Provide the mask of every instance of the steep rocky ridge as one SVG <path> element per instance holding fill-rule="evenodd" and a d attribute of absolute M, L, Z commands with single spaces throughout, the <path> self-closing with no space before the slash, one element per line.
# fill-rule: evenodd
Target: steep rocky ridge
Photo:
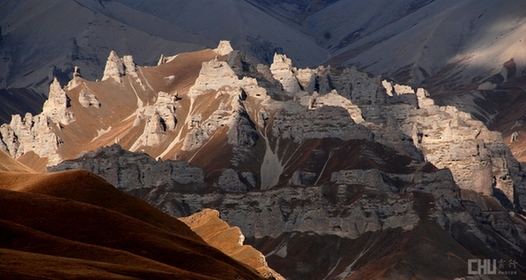
<path fill-rule="evenodd" d="M 240 53 L 232 50 L 222 43 L 220 48 L 176 55 L 155 67 L 137 67 L 127 59 L 112 55 L 108 69 L 108 79 L 98 82 L 90 82 L 80 77 L 62 90 L 69 99 L 64 116 L 75 116 L 67 123 L 61 119 L 48 117 L 51 129 L 60 140 L 55 159 L 77 159 L 63 163 L 53 169 L 87 168 L 108 177 L 109 181 L 175 216 L 187 215 L 205 208 L 218 209 L 228 222 L 239 227 L 256 244 L 267 237 L 269 246 L 279 246 L 274 241 L 293 233 L 329 236 L 352 240 L 383 232 L 387 234 L 420 236 L 432 228 L 447 236 L 452 251 L 464 251 L 465 256 L 523 260 L 525 190 L 523 171 L 498 134 L 490 131 L 480 122 L 452 107 L 436 106 L 425 90 L 398 85 L 350 68 L 319 67 L 315 69 L 297 69 L 285 55 L 276 55 L 272 66 L 253 65 Z M 344 263 L 324 266 L 323 275 L 350 274 L 355 260 L 345 259 Z M 22 140 L 11 132 L 1 136 L 12 146 L 33 147 L 33 139 Z M 100 106 L 83 106 L 78 97 L 84 88 L 100 101 Z M 405 273 L 395 255 L 387 255 L 392 265 L 383 275 Z M 114 146 L 95 152 L 81 152 L 117 143 L 124 149 L 147 154 L 132 154 Z M 442 263 L 420 272 L 439 277 L 435 272 L 450 265 Z M 289 275 L 300 279 L 301 266 Z M 24 162 L 30 161 L 27 150 L 19 159 Z M 286 257 L 282 250 L 267 254 Z M 492 244 L 481 252 L 477 251 L 481 244 Z M 309 267 L 315 267 L 314 259 L 307 260 Z M 464 260 L 456 266 L 465 268 Z M 9 152 L 16 156 L 12 149 L 6 145 Z M 459 271 L 454 277 L 466 275 Z"/>
<path fill-rule="evenodd" d="M 206 242 L 212 246 L 221 250 L 221 251 L 237 260 L 254 268 L 266 279 L 285 280 L 282 276 L 268 266 L 264 256 L 258 251 L 251 246 L 243 245 L 245 238 L 239 228 L 235 227 L 231 227 L 224 221 L 219 218 L 219 214 L 217 210 L 206 209 L 187 217 L 178 218 L 186 224 Z"/>

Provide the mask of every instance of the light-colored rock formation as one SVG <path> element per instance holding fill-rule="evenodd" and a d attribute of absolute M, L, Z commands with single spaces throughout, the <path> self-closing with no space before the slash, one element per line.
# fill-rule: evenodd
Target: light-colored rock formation
<path fill-rule="evenodd" d="M 230 54 L 233 50 L 229 41 L 223 40 L 222 39 L 219 43 L 218 47 L 215 49 L 214 50 L 218 55 L 223 56 Z"/>
<path fill-rule="evenodd" d="M 177 122 L 175 115 L 176 111 L 176 106 L 177 98 L 176 94 L 170 94 L 162 91 L 157 94 L 157 99 L 153 106 L 156 110 L 162 119 L 165 125 L 167 130 L 174 130 L 176 126 Z"/>
<path fill-rule="evenodd" d="M 355 122 L 364 126 L 370 131 L 374 140 L 412 158 L 426 159 L 438 167 L 451 169 L 456 182 L 461 188 L 475 191 L 491 196 L 495 189 L 504 193 L 508 201 L 518 201 L 522 208 L 526 203 L 523 197 L 526 192 L 526 184 L 517 162 L 502 142 L 502 137 L 497 133 L 491 132 L 480 122 L 475 120 L 468 114 L 451 107 L 438 107 L 423 88 L 415 90 L 410 87 L 385 81 L 381 82 L 378 77 L 371 77 L 353 67 L 338 71 L 333 71 L 329 68 L 320 67 L 315 70 L 301 69 L 293 72 L 302 86 L 309 91 L 313 89 L 313 82 L 319 91 L 313 91 L 311 95 L 298 94 L 302 107 L 315 111 L 327 106 L 340 107 L 345 108 Z M 314 135 L 316 130 L 320 138 L 338 134 L 322 133 L 330 125 L 322 125 L 321 121 L 311 121 L 308 125 L 304 119 L 323 119 L 325 116 L 303 115 L 299 106 L 289 103 L 282 112 L 276 114 L 273 129 L 275 136 L 279 135 L 287 137 L 292 134 L 297 142 L 307 137 L 302 135 Z M 351 124 L 336 124 L 342 129 L 346 127 L 357 129 Z M 283 62 L 279 65 L 291 65 Z M 340 119 L 345 116 L 339 115 Z"/>
<path fill-rule="evenodd" d="M 229 89 L 233 87 L 235 88 L 238 83 L 238 77 L 232 69 L 226 62 L 215 60 L 211 60 L 211 61 L 203 63 L 198 77 L 195 82 L 194 86 L 190 89 L 188 94 L 192 97 L 196 97 L 205 93 L 212 90 L 217 91 L 224 94 L 228 94 Z"/>
<path fill-rule="evenodd" d="M 62 141 L 55 133 L 51 127 L 56 125 L 46 116 L 41 114 L 33 117 L 30 113 L 27 112 L 23 120 L 19 115 L 13 115 L 10 124 L 3 124 L 0 128 L 0 132 L 2 140 L 5 144 L 8 153 L 13 157 L 17 158 L 29 152 L 33 152 L 39 156 L 44 158 L 48 158 L 49 164 L 58 164 L 61 160 L 61 158 L 57 151 L 62 142 Z"/>
<path fill-rule="evenodd" d="M 142 87 L 142 89 L 145 89 L 145 87 L 142 82 L 142 81 L 139 76 L 137 71 L 137 67 L 131 55 L 126 55 L 121 59 L 124 66 L 125 74 L 126 75 L 134 79 L 136 83 Z"/>
<path fill-rule="evenodd" d="M 296 77 L 294 73 L 296 69 L 292 65 L 292 61 L 286 55 L 274 54 L 273 62 L 270 67 L 270 70 L 274 78 L 281 83 L 285 92 L 289 94 L 294 94 L 300 90 L 300 86 Z"/>
<path fill-rule="evenodd" d="M 102 80 L 103 81 L 110 79 L 110 78 L 114 80 L 118 83 L 122 83 L 122 77 L 126 74 L 125 70 L 125 66 L 123 62 L 118 56 L 115 51 L 112 50 L 110 53 L 108 58 L 106 64 Z"/>
<path fill-rule="evenodd" d="M 82 81 L 79 67 L 75 65 L 73 73 L 73 77 L 68 83 L 66 87 L 66 89 L 70 90 L 82 84 Z"/>
<path fill-rule="evenodd" d="M 175 130 L 177 124 L 176 113 L 176 109 L 177 95 L 167 93 L 162 91 L 157 94 L 157 98 L 154 104 L 138 108 L 136 112 L 136 117 L 133 126 L 139 126 L 144 119 L 145 123 L 144 129 L 142 134 L 135 142 L 129 150 L 136 151 L 142 146 L 152 147 L 162 143 L 166 136 L 167 131 L 171 131 Z"/>
<path fill-rule="evenodd" d="M 514 132 L 513 132 L 510 138 L 510 143 L 512 143 L 519 140 L 520 136 L 520 133 L 516 131 Z"/>
<path fill-rule="evenodd" d="M 311 93 L 317 90 L 316 87 L 316 70 L 315 70 L 307 68 L 305 69 L 297 69 L 296 76 L 297 79 L 302 89 L 307 92 Z"/>
<path fill-rule="evenodd" d="M 53 82 L 50 86 L 48 100 L 44 103 L 42 113 L 33 117 L 29 112 L 25 114 L 24 119 L 19 115 L 13 115 L 10 124 L 3 124 L 0 128 L 1 147 L 5 149 L 11 156 L 17 158 L 29 152 L 33 152 L 40 157 L 48 159 L 48 164 L 52 165 L 57 164 L 61 161 L 61 156 L 57 153 L 59 146 L 63 143 L 60 137 L 56 135 L 55 130 L 61 129 L 75 120 L 73 113 L 69 110 L 70 102 L 69 98 L 58 82 L 55 78 Z"/>
<path fill-rule="evenodd" d="M 101 105 L 99 101 L 95 95 L 89 89 L 85 88 L 80 91 L 78 100 L 80 104 L 84 107 L 88 107 L 92 106 L 96 108 L 100 108 Z"/>
<path fill-rule="evenodd" d="M 57 124 L 61 124 L 66 125 L 75 120 L 73 113 L 68 110 L 70 100 L 66 93 L 60 85 L 56 77 L 50 86 L 48 99 L 44 102 L 43 108 L 42 115 L 47 117 L 53 122 Z"/>
<path fill-rule="evenodd" d="M 126 55 L 121 58 L 119 58 L 116 52 L 112 50 L 110 53 L 106 63 L 105 69 L 103 75 L 102 82 L 111 78 L 118 83 L 122 83 L 122 77 L 127 76 L 131 78 L 144 89 L 145 88 L 139 76 L 137 71 L 137 67 L 131 55 Z"/>
<path fill-rule="evenodd" d="M 230 129 L 227 131 L 228 143 L 241 148 L 249 148 L 254 146 L 258 136 L 254 126 L 249 117 L 242 101 L 246 98 L 246 94 L 257 97 L 266 97 L 266 91 L 258 86 L 256 80 L 251 78 L 239 79 L 228 63 L 215 60 L 204 63 L 196 82 L 189 91 L 188 96 L 194 99 L 207 94 L 214 93 L 215 98 L 221 100 L 219 107 L 205 120 L 201 114 L 192 116 L 192 121 L 188 123 L 189 132 L 184 140 L 182 150 L 187 151 L 194 150 L 202 146 L 213 134 L 217 130 L 221 127 L 226 126 Z"/>
<path fill-rule="evenodd" d="M 159 66 L 166 63 L 166 58 L 163 53 L 162 55 L 161 53 L 161 55 L 158 61 L 157 66 Z"/>
<path fill-rule="evenodd" d="M 345 140 L 354 139 L 370 139 L 370 132 L 363 126 L 356 125 L 346 109 L 341 107 L 323 106 L 310 110 L 306 107 L 302 106 L 297 102 L 293 101 L 287 101 L 282 110 L 277 113 L 274 117 L 272 131 L 274 137 L 279 137 L 283 139 L 289 139 L 297 143 L 303 142 L 307 139 L 336 138 Z"/>
<path fill-rule="evenodd" d="M 310 104 L 306 105 L 312 109 L 319 107 L 328 106 L 337 107 L 341 107 L 347 110 L 350 116 L 356 124 L 360 124 L 364 122 L 361 109 L 356 105 L 349 100 L 338 94 L 337 90 L 333 90 L 328 93 L 321 95 L 315 93 L 309 97 Z"/>
<path fill-rule="evenodd" d="M 509 216 L 508 211 L 524 208 L 526 197 L 523 171 L 504 144 L 500 135 L 489 130 L 469 115 L 452 107 L 437 106 L 426 91 L 385 81 L 352 68 L 336 69 L 321 67 L 314 69 L 295 69 L 286 56 L 276 56 L 272 67 L 247 65 L 248 61 L 238 52 L 229 52 L 227 57 L 208 51 L 209 61 L 203 62 L 194 84 L 188 90 L 177 88 L 182 94 L 171 93 L 173 84 L 180 78 L 165 71 L 150 86 L 159 86 L 170 92 L 151 92 L 149 99 L 144 98 L 135 112 L 133 151 L 165 149 L 159 157 L 168 155 L 202 165 L 202 170 L 184 162 L 158 161 L 143 154 L 132 154 L 111 148 L 105 152 L 91 152 L 75 161 L 63 164 L 56 169 L 86 168 L 102 176 L 119 187 L 146 200 L 166 212 L 176 216 L 188 215 L 205 207 L 217 208 L 229 223 L 239 226 L 247 236 L 254 239 L 267 238 L 271 240 L 299 234 L 306 236 L 334 236 L 347 240 L 356 240 L 388 232 L 407 233 L 429 223 L 460 240 L 464 232 L 482 242 L 498 242 L 493 238 L 505 238 L 499 242 L 518 252 L 526 231 Z M 31 137 L 26 128 L 15 131 L 4 126 L 0 131 L 7 136 L 0 146 L 23 153 L 29 149 L 16 140 Z M 286 258 L 287 250 L 285 242 L 269 255 Z M 125 71 L 137 67 L 122 59 L 127 82 L 134 74 Z M 15 127 L 30 127 L 22 119 L 13 121 Z M 99 130 L 99 136 L 108 132 L 111 125 Z M 81 104 L 88 105 L 88 95 L 83 95 Z M 129 88 L 127 84 L 118 88 Z"/>

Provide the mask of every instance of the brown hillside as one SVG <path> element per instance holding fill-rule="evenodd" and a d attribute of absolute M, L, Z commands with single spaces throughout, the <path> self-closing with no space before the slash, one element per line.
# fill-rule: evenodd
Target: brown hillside
<path fill-rule="evenodd" d="M 27 174 L 0 172 L 0 249 L 4 257 L 0 258 L 0 274 L 9 279 L 32 279 L 52 277 L 61 279 L 72 278 L 110 279 L 122 277 L 128 279 L 232 279 L 239 277 L 246 279 L 259 279 L 254 270 L 250 269 L 208 245 L 185 225 L 181 222 L 155 209 L 144 202 L 120 192 L 98 177 L 86 171 L 74 171 L 52 174 Z"/>
<path fill-rule="evenodd" d="M 210 209 L 205 209 L 188 217 L 180 218 L 187 225 L 213 247 L 217 248 L 226 254 L 243 263 L 252 267 L 256 268 L 258 272 L 266 278 L 285 279 L 267 265 L 265 258 L 262 254 L 250 245 L 243 245 L 244 237 L 241 231 L 238 227 L 230 227 L 226 222 L 219 218 L 219 211 Z"/>
<path fill-rule="evenodd" d="M 0 149 L 0 171 L 22 172 L 33 172 L 30 168 L 19 162 L 19 161 L 15 160 L 4 151 Z"/>

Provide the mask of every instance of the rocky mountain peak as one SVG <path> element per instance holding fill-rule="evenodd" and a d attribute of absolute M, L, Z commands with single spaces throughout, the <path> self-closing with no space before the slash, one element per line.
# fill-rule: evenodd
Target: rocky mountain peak
<path fill-rule="evenodd" d="M 121 83 L 122 81 L 121 77 L 125 75 L 126 74 L 125 70 L 125 66 L 123 62 L 118 56 L 115 51 L 111 50 L 107 60 L 102 79 L 102 81 L 104 81 L 110 78 L 114 80 L 118 83 Z"/>
<path fill-rule="evenodd" d="M 228 55 L 233 51 L 233 48 L 231 46 L 230 41 L 222 40 L 219 43 L 219 44 L 215 50 L 214 48 L 214 52 L 216 52 L 219 56 L 223 56 Z"/>

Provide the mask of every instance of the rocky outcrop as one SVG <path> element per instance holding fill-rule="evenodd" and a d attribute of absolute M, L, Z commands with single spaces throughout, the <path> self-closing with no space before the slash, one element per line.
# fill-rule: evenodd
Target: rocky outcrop
<path fill-rule="evenodd" d="M 162 91 L 157 94 L 157 98 L 154 104 L 138 108 L 136 112 L 136 117 L 133 126 L 139 126 L 143 120 L 145 120 L 145 124 L 143 132 L 131 147 L 130 150 L 134 151 L 143 146 L 151 147 L 160 144 L 165 138 L 167 132 L 175 130 L 177 124 L 176 113 L 176 109 L 177 95 L 167 93 Z"/>
<path fill-rule="evenodd" d="M 487 244 L 498 242 L 494 239 L 504 237 L 510 246 L 508 253 L 511 258 L 519 258 L 521 252 L 520 247 L 526 235 L 526 228 L 512 221 L 512 216 L 503 208 L 496 207 L 494 202 L 483 202 L 485 197 L 473 192 L 463 194 L 456 184 L 449 169 L 436 169 L 426 162 L 421 162 L 414 168 L 419 171 L 406 174 L 394 173 L 373 169 L 360 170 L 355 169 L 333 172 L 329 182 L 316 186 L 311 185 L 317 174 L 299 170 L 292 176 L 292 185 L 263 191 L 248 190 L 242 181 L 250 177 L 230 169 L 224 170 L 212 188 L 203 186 L 204 178 L 202 171 L 182 162 L 158 162 L 143 154 L 136 154 L 124 151 L 116 145 L 96 152 L 91 152 L 76 160 L 64 162 L 52 170 L 60 170 L 72 168 L 85 168 L 96 172 L 126 191 L 139 196 L 158 208 L 178 218 L 208 208 L 217 209 L 228 223 L 239 227 L 245 236 L 254 239 L 277 238 L 283 234 L 310 234 L 330 236 L 354 240 L 375 233 L 397 230 L 410 232 L 429 219 L 438 224 L 446 232 L 456 235 L 460 225 L 468 235 Z M 175 179 L 171 181 L 157 182 L 151 179 L 173 178 L 178 174 L 191 174 L 197 170 L 203 175 L 184 177 L 189 180 Z M 283 244 L 275 245 L 276 249 L 271 253 L 286 257 L 279 249 Z M 166 171 L 176 164 L 186 166 L 170 173 Z"/>
<path fill-rule="evenodd" d="M 448 230 L 450 219 L 459 220 L 457 207 L 461 207 L 460 193 L 454 182 L 449 170 L 441 170 L 434 172 L 418 172 L 413 174 L 403 175 L 383 172 L 374 170 L 349 170 L 332 173 L 332 183 L 316 187 L 289 187 L 266 191 L 235 194 L 207 194 L 198 196 L 171 192 L 165 193 L 162 201 L 155 190 L 145 197 L 151 203 L 175 216 L 184 215 L 184 211 L 197 211 L 204 206 L 217 208 L 229 223 L 240 227 L 245 235 L 258 238 L 269 236 L 277 237 L 284 232 L 314 232 L 318 234 L 330 234 L 355 239 L 365 233 L 394 228 L 410 230 L 418 224 L 422 213 L 415 212 L 415 195 L 419 193 L 427 193 L 439 200 L 444 198 L 448 204 L 438 203 L 433 215 L 445 221 L 443 225 Z M 468 219 L 474 231 L 481 232 L 475 227 L 476 221 L 465 211 L 462 219 Z M 520 242 L 516 235 L 513 242 Z M 184 201 L 183 205 L 176 203 L 176 201 Z"/>
<path fill-rule="evenodd" d="M 118 56 L 115 51 L 112 50 L 110 53 L 106 63 L 105 69 L 103 74 L 102 81 L 104 81 L 110 79 L 110 78 L 114 80 L 118 83 L 122 82 L 121 76 L 122 78 L 125 74 L 125 67 L 123 62 Z"/>
<path fill-rule="evenodd" d="M 377 77 L 371 77 L 353 67 L 338 71 L 326 68 L 294 70 L 285 56 L 276 56 L 276 65 L 273 69 L 281 73 L 280 81 L 285 89 L 292 78 L 283 78 L 292 75 L 304 90 L 297 87 L 289 87 L 288 93 L 294 95 L 301 105 L 292 101 L 287 102 L 283 110 L 274 116 L 273 134 L 299 142 L 314 135 L 321 138 L 333 137 L 343 139 L 371 139 L 394 149 L 401 154 L 420 160 L 425 159 L 440 168 L 449 168 L 452 172 L 456 182 L 461 188 L 476 191 L 489 196 L 496 192 L 502 193 L 501 204 L 522 209 L 526 206 L 524 198 L 526 187 L 523 172 L 518 163 L 505 145 L 499 133 L 489 131 L 482 123 L 473 119 L 470 115 L 450 106 L 437 106 L 424 89 L 414 90 L 410 87 L 381 80 Z M 352 120 L 342 113 L 335 113 L 342 108 L 346 109 Z M 324 131 L 330 130 L 332 125 L 338 128 L 329 133 Z M 347 120 L 343 124 L 337 121 L 343 119 Z M 321 114 L 326 109 L 327 115 Z"/>
<path fill-rule="evenodd" d="M 157 89 L 137 103 L 137 109 L 128 113 L 136 117 L 133 127 L 130 121 L 115 124 L 133 131 L 121 142 L 132 151 L 144 150 L 152 153 L 158 160 L 144 154 L 129 153 L 115 146 L 86 154 L 72 161 L 65 162 L 49 170 L 77 168 L 89 169 L 126 191 L 143 198 L 164 211 L 176 216 L 184 216 L 206 208 L 217 208 L 229 223 L 240 227 L 246 236 L 259 240 L 297 233 L 304 235 L 336 236 L 348 240 L 357 240 L 385 232 L 404 233 L 421 230 L 421 226 L 431 224 L 460 241 L 465 232 L 474 243 L 500 242 L 510 258 L 520 256 L 520 247 L 526 236 L 526 229 L 507 212 L 523 210 L 526 202 L 526 190 L 523 171 L 504 144 L 500 135 L 489 130 L 469 115 L 451 107 L 436 105 L 424 89 L 415 89 L 373 77 L 354 68 L 336 69 L 321 67 L 314 69 L 295 69 L 288 57 L 277 55 L 272 66 L 250 66 L 245 58 L 236 51 L 209 51 L 199 54 L 209 60 L 194 69 L 195 84 L 178 87 L 168 86 L 167 79 L 175 83 L 179 78 L 167 72 L 162 72 L 150 86 L 162 85 L 163 91 Z M 6 130 L 5 149 L 21 149 L 14 132 Z M 125 76 L 132 77 L 135 66 L 123 58 L 121 62 Z M 168 157 L 186 160 L 202 167 L 198 168 L 182 161 L 160 160 Z M 176 67 L 168 62 L 162 68 Z M 113 88 L 129 88 L 128 84 L 117 87 Z M 133 93 L 139 98 L 140 90 Z M 488 200 L 490 207 L 481 202 Z"/>
<path fill-rule="evenodd" d="M 157 187 L 176 186 L 180 186 L 179 191 L 184 191 L 195 192 L 207 187 L 204 183 L 204 174 L 203 170 L 191 165 L 187 162 L 177 161 L 157 161 L 146 154 L 133 153 L 123 150 L 119 145 L 115 144 L 112 146 L 103 148 L 96 152 L 86 152 L 79 160 L 65 161 L 56 166 L 50 167 L 48 171 L 58 171 L 74 169 L 89 169 L 117 187 L 131 193 L 142 192 L 146 189 L 151 189 Z"/>
<path fill-rule="evenodd" d="M 426 159 L 438 167 L 443 168 L 449 168 L 452 172 L 456 182 L 461 188 L 476 191 L 490 196 L 496 191 L 503 192 L 508 199 L 507 203 L 503 201 L 503 205 L 508 205 L 513 201 L 518 202 L 517 207 L 524 207 L 526 203 L 521 197 L 526 187 L 520 167 L 509 150 L 504 144 L 500 133 L 490 131 L 480 122 L 472 119 L 470 115 L 450 106 L 442 107 L 436 106 L 423 89 L 418 89 L 417 94 L 419 108 L 397 111 L 396 123 L 406 135 L 411 135 L 415 146 L 421 149 Z"/>
<path fill-rule="evenodd" d="M 218 180 L 214 183 L 214 187 L 230 192 L 239 192 L 243 193 L 248 191 L 248 186 L 241 182 L 239 175 L 235 170 L 231 169 L 226 169 L 228 170 L 223 171 L 221 175 Z"/>
<path fill-rule="evenodd" d="M 205 117 L 201 114 L 197 114 L 190 116 L 191 120 L 188 124 L 189 133 L 183 144 L 182 150 L 187 151 L 194 150 L 202 146 L 204 142 L 210 138 L 216 130 L 224 126 L 229 128 L 227 133 L 228 139 L 228 143 L 233 145 L 238 148 L 249 148 L 254 146 L 258 136 L 253 123 L 249 117 L 243 102 L 247 93 L 253 96 L 262 97 L 266 97 L 265 91 L 258 87 L 257 82 L 250 78 L 239 80 L 237 76 L 228 63 L 215 60 L 204 63 L 196 82 L 189 91 L 188 95 L 194 100 L 205 95 L 213 93 L 215 99 L 220 99 L 219 107 L 213 112 L 209 113 L 209 116 Z"/>
<path fill-rule="evenodd" d="M 310 110 L 305 106 L 301 106 L 298 102 L 292 101 L 287 101 L 282 108 L 273 118 L 273 125 L 272 130 L 273 136 L 291 140 L 297 143 L 305 141 L 306 139 L 337 138 L 344 140 L 355 139 L 370 139 L 371 135 L 365 127 L 355 124 L 353 120 L 349 115 L 348 111 L 341 107 L 323 106 Z"/>
<path fill-rule="evenodd" d="M 70 100 L 66 93 L 62 88 L 56 77 L 50 86 L 49 91 L 49 95 L 43 106 L 42 115 L 47 117 L 53 122 L 59 124 L 66 125 L 75 120 L 72 112 L 67 109 L 70 107 Z"/>
<path fill-rule="evenodd" d="M 300 90 L 300 86 L 296 77 L 294 73 L 296 70 L 292 65 L 292 61 L 285 55 L 274 54 L 273 62 L 270 67 L 270 72 L 271 70 L 273 76 L 276 80 L 280 82 L 283 87 L 283 89 L 286 93 L 291 94 L 298 92 Z"/>
<path fill-rule="evenodd" d="M 73 78 L 70 80 L 65 88 L 65 89 L 70 90 L 82 84 L 82 81 L 79 67 L 75 65 L 73 73 Z"/>
<path fill-rule="evenodd" d="M 215 49 L 214 50 L 218 55 L 222 56 L 229 55 L 233 50 L 233 49 L 230 44 L 230 42 L 225 40 L 221 40 L 219 43 L 218 47 Z"/>
<path fill-rule="evenodd" d="M 153 192 L 145 198 L 156 206 L 173 215 L 178 216 L 182 214 L 181 210 L 197 211 L 205 205 L 218 209 L 229 223 L 240 227 L 244 234 L 251 237 L 262 238 L 266 236 L 276 237 L 285 232 L 314 232 L 318 234 L 331 234 L 354 239 L 367 232 L 372 232 L 384 229 L 402 227 L 405 231 L 413 228 L 419 220 L 418 215 L 413 209 L 413 196 L 409 195 L 403 197 L 392 194 L 384 194 L 374 197 L 357 199 L 352 196 L 360 192 L 360 187 L 348 185 L 333 186 L 296 188 L 285 188 L 260 192 L 252 192 L 236 195 L 232 194 L 226 195 L 210 194 L 198 196 L 187 195 L 173 192 L 167 193 L 164 197 L 169 203 L 154 199 L 158 194 Z M 175 202 L 184 200 L 184 207 Z"/>
<path fill-rule="evenodd" d="M 2 143 L 1 147 L 13 157 L 17 158 L 27 153 L 32 152 L 42 158 L 47 158 L 50 165 L 58 164 L 61 160 L 61 156 L 57 152 L 62 141 L 55 131 L 61 129 L 75 120 L 73 113 L 69 111 L 70 101 L 66 93 L 61 87 L 56 78 L 50 86 L 48 101 L 44 102 L 42 114 L 34 116 L 27 112 L 23 118 L 19 115 L 13 115 L 10 123 L 0 125 L 0 139 Z"/>
<path fill-rule="evenodd" d="M 48 117 L 41 114 L 33 117 L 30 113 L 26 113 L 23 119 L 18 115 L 13 115 L 10 124 L 3 124 L 0 128 L 0 134 L 7 152 L 15 158 L 17 158 L 29 152 L 33 152 L 43 158 L 48 158 L 49 164 L 58 164 L 61 160 L 61 158 L 57 151 L 62 142 L 62 141 L 55 133 L 51 127 L 55 125 Z"/>
<path fill-rule="evenodd" d="M 116 52 L 112 50 L 110 53 L 106 63 L 105 69 L 103 74 L 102 81 L 107 80 L 111 78 L 118 83 L 122 83 L 122 76 L 128 76 L 135 80 L 138 84 L 144 87 L 140 78 L 137 72 L 137 68 L 132 56 L 131 55 L 127 55 L 122 58 L 123 59 L 119 58 Z"/>
<path fill-rule="evenodd" d="M 84 107 L 88 107 L 92 106 L 96 108 L 99 108 L 101 105 L 99 101 L 95 95 L 89 90 L 90 89 L 85 88 L 80 91 L 78 100 L 80 104 Z"/>

